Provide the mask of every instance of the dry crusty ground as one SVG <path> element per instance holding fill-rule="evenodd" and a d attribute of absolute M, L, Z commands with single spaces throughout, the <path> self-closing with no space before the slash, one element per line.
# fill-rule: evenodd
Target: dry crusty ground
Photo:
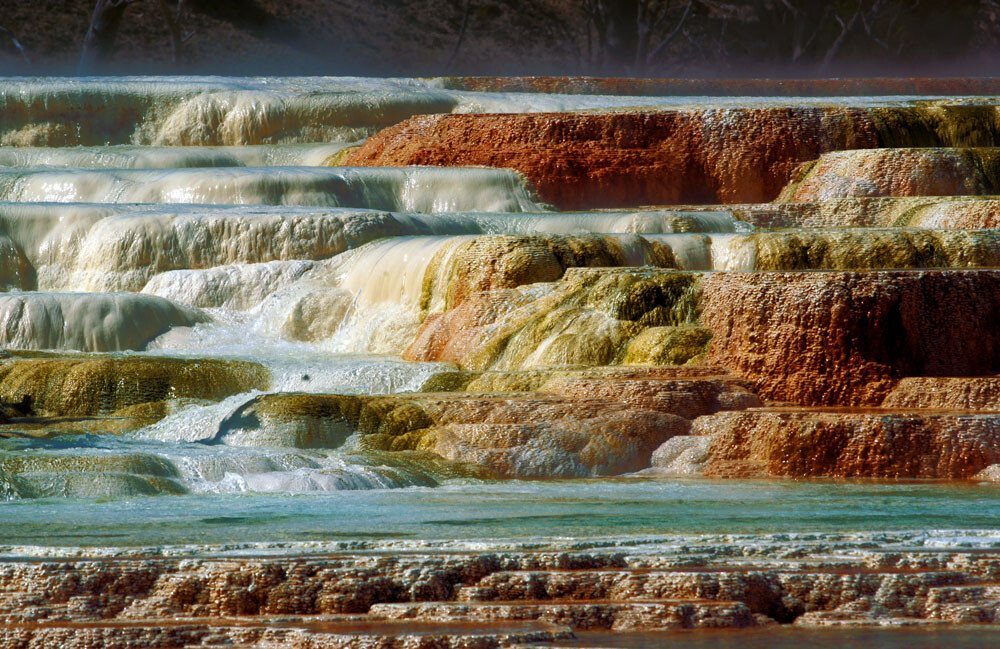
<path fill-rule="evenodd" d="M 190 11 L 186 29 L 195 32 L 186 45 L 185 62 L 179 67 L 171 63 L 169 40 L 156 0 L 144 0 L 129 8 L 119 36 L 119 71 L 152 71 L 193 72 L 210 70 L 233 73 L 386 73 L 415 74 L 444 72 L 455 47 L 464 4 L 456 0 L 188 0 Z M 566 12 L 566 0 L 475 0 L 465 41 L 451 68 L 455 72 L 497 73 L 512 68 L 549 73 L 575 65 L 573 47 L 552 47 L 555 41 L 566 41 L 567 16 L 572 23 L 574 11 Z M 20 40 L 33 60 L 50 71 L 61 66 L 69 70 L 79 54 L 95 0 L 0 0 L 0 23 Z"/>

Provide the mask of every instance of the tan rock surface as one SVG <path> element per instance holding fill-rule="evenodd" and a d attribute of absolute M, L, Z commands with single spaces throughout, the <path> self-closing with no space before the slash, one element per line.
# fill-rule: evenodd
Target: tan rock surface
<path fill-rule="evenodd" d="M 1000 192 L 1000 152 L 994 149 L 974 149 L 880 149 L 845 151 L 826 153 L 815 163 L 810 166 L 802 179 L 787 186 L 778 200 L 790 202 L 821 201 L 847 197 L 988 195 Z"/>
<path fill-rule="evenodd" d="M 1000 411 L 1000 377 L 909 377 L 900 380 L 882 403 L 883 408 L 919 408 Z"/>

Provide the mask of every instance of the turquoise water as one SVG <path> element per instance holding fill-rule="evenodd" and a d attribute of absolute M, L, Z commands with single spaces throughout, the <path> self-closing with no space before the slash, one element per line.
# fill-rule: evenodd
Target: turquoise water
<path fill-rule="evenodd" d="M 604 479 L 600 480 L 447 484 L 434 488 L 377 489 L 307 494 L 206 494 L 109 500 L 53 498 L 0 502 L 0 544 L 58 546 L 127 546 L 369 540 L 474 540 L 564 538 L 589 539 L 703 534 L 866 533 L 913 530 L 953 530 L 945 535 L 958 538 L 975 530 L 1000 530 L 1000 486 L 915 483 L 759 481 L 755 482 L 669 481 Z"/>

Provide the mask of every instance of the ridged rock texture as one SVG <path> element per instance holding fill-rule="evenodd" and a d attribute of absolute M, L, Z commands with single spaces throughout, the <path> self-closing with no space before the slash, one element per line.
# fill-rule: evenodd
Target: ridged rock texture
<path fill-rule="evenodd" d="M 930 548 L 914 550 L 913 535 L 884 533 L 841 537 L 836 544 L 809 536 L 801 539 L 762 536 L 742 549 L 738 568 L 732 567 L 731 538 L 707 535 L 686 539 L 683 548 L 647 542 L 600 550 L 500 547 L 478 552 L 396 552 L 358 542 L 359 553 L 263 557 L 217 556 L 193 560 L 185 552 L 177 557 L 42 558 L 26 563 L 5 562 L 0 569 L 0 646 L 5 648 L 53 646 L 98 648 L 128 646 L 204 647 L 221 644 L 248 647 L 428 648 L 510 647 L 529 642 L 572 641 L 574 631 L 661 631 L 674 629 L 749 628 L 792 622 L 799 628 L 834 624 L 996 623 L 999 593 L 991 584 L 1000 569 L 995 552 L 969 553 Z"/>
<path fill-rule="evenodd" d="M 1000 192 L 1000 149 L 882 149 L 843 151 L 824 154 L 818 161 L 800 170 L 803 178 L 794 180 L 783 192 L 779 200 L 790 202 L 811 202 L 850 197 L 995 195 Z"/>
<path fill-rule="evenodd" d="M 572 633 L 819 625 L 1000 624 L 1000 562 L 990 502 L 1000 478 L 1000 123 L 996 98 L 664 100 L 586 96 L 601 91 L 751 93 L 759 82 L 595 79 L 325 79 L 0 81 L 0 198 L 0 501 L 0 538 L 0 649 L 175 647 L 418 649 L 505 649 L 573 640 Z M 998 80 L 819 80 L 770 84 L 773 93 L 977 91 L 995 93 Z M 95 544 L 104 535 L 133 549 L 55 548 L 56 543 Z"/>
<path fill-rule="evenodd" d="M 742 108 L 601 114 L 479 115 L 432 115 L 415 117 L 379 132 L 345 160 L 348 165 L 482 165 L 513 168 L 524 174 L 536 187 L 542 199 L 564 209 L 695 203 L 760 203 L 775 199 L 801 165 L 831 151 L 911 146 L 993 146 L 1000 142 L 998 114 L 993 107 L 944 106 L 921 108 Z"/>
<path fill-rule="evenodd" d="M 1000 273 L 993 271 L 892 271 L 795 273 L 689 273 L 624 270 L 596 272 L 578 268 L 543 292 L 510 290 L 481 293 L 442 315 L 429 317 L 406 355 L 415 360 L 454 360 L 469 369 L 527 369 L 555 364 L 617 364 L 648 361 L 650 352 L 639 351 L 650 345 L 659 355 L 674 354 L 672 364 L 711 362 L 751 381 L 762 399 L 812 405 L 878 405 L 902 376 L 972 376 L 996 372 L 1000 366 L 1000 343 L 993 324 L 1000 315 Z"/>

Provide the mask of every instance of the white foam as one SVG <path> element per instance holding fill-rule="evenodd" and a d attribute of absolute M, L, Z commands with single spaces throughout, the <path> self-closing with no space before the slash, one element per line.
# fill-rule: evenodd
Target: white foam
<path fill-rule="evenodd" d="M 151 341 L 172 327 L 188 326 L 207 321 L 208 317 L 198 310 L 178 305 L 160 297 L 129 294 L 68 294 L 27 292 L 0 294 L 0 347 L 18 349 L 55 349 L 93 351 L 142 350 Z"/>
<path fill-rule="evenodd" d="M 426 213 L 460 211 L 512 212 L 541 211 L 524 177 L 512 170 L 488 168 L 409 167 L 405 168 L 335 167 L 271 167 L 155 170 L 0 169 L 0 200 L 18 202 L 171 203 L 293 205 L 365 208 L 390 211 Z"/>
<path fill-rule="evenodd" d="M 221 266 L 203 270 L 176 270 L 154 276 L 143 288 L 142 293 L 160 296 L 180 303 L 202 308 L 222 308 L 241 311 L 256 307 L 270 294 L 288 286 L 314 267 L 313 261 L 276 261 L 267 263 Z"/>
<path fill-rule="evenodd" d="M 0 148 L 0 167 L 61 167 L 129 169 L 232 167 L 287 166 L 321 166 L 330 158 L 345 148 L 359 143 L 345 142 L 326 144 L 199 147 L 179 146 L 134 146 L 130 145 L 61 147 L 12 147 Z"/>

